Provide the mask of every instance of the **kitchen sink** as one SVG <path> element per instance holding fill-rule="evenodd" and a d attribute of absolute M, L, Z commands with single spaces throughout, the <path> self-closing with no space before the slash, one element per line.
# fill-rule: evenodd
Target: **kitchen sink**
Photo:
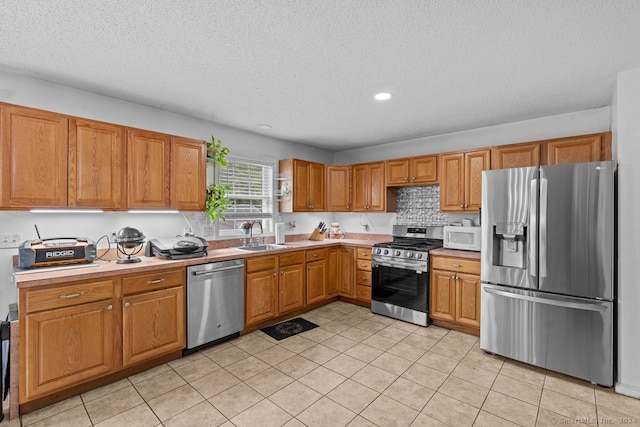
<path fill-rule="evenodd" d="M 257 252 L 263 251 L 267 251 L 280 249 L 284 249 L 288 248 L 288 246 L 276 244 L 262 244 L 264 245 L 248 246 L 238 247 L 238 249 Z"/>

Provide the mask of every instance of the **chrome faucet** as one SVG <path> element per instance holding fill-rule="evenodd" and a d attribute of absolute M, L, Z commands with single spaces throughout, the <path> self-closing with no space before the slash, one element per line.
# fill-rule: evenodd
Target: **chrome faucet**
<path fill-rule="evenodd" d="M 256 223 L 257 224 L 260 226 L 261 232 L 261 236 L 263 233 L 263 228 L 261 222 L 258 222 L 254 220 L 250 222 L 250 234 L 249 245 L 254 245 L 253 236 L 253 227 Z"/>

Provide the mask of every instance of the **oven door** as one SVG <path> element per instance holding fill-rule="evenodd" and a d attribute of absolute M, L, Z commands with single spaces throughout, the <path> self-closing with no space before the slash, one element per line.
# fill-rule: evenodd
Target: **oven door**
<path fill-rule="evenodd" d="M 425 313 L 427 313 L 429 304 L 429 274 L 425 265 L 419 266 L 395 266 L 390 263 L 376 263 L 375 260 L 372 264 L 372 300 Z"/>

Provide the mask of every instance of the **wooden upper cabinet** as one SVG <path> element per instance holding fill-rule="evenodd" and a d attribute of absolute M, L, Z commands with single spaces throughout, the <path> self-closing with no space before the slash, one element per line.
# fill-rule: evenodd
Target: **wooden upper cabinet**
<path fill-rule="evenodd" d="M 522 167 L 539 166 L 541 162 L 541 145 L 539 142 L 529 143 L 491 147 L 491 168 L 494 169 L 513 168 Z"/>
<path fill-rule="evenodd" d="M 385 166 L 386 170 L 386 186 L 403 185 L 407 185 L 409 182 L 409 159 L 399 159 L 397 160 L 391 160 L 387 161 Z"/>
<path fill-rule="evenodd" d="M 171 200 L 170 204 L 172 208 L 183 210 L 203 211 L 205 207 L 206 195 L 206 145 L 204 141 L 190 139 L 177 137 L 171 137 L 171 162 L 170 166 L 171 174 L 171 190 L 170 194 Z"/>
<path fill-rule="evenodd" d="M 386 205 L 385 167 L 385 162 L 375 162 L 373 163 L 361 164 L 353 166 L 353 211 L 386 211 Z"/>
<path fill-rule="evenodd" d="M 123 175 L 125 171 L 125 153 L 124 130 L 122 126 L 82 119 L 70 119 L 69 124 L 69 151 L 68 206 L 73 207 L 96 208 L 118 210 L 124 207 Z"/>
<path fill-rule="evenodd" d="M 347 165 L 325 165 L 326 175 L 326 183 L 325 187 L 326 193 L 326 210 L 329 212 L 347 212 L 351 210 L 351 196 L 352 192 L 351 185 L 351 166 Z"/>
<path fill-rule="evenodd" d="M 289 174 L 292 178 L 292 196 L 291 200 L 280 200 L 280 212 L 321 212 L 325 210 L 325 177 L 323 164 L 296 159 L 284 159 L 279 162 L 279 172 L 283 175 Z"/>
<path fill-rule="evenodd" d="M 410 159 L 410 173 L 411 171 L 410 182 L 413 184 L 420 184 L 435 183 L 438 181 L 437 168 L 437 156 L 434 155 L 430 156 L 415 157 Z"/>
<path fill-rule="evenodd" d="M 161 208 L 168 208 L 170 204 L 170 135 L 135 129 L 127 129 L 127 143 L 128 163 L 127 167 L 128 179 L 128 208 Z"/>
<path fill-rule="evenodd" d="M 441 211 L 470 211 L 477 210 L 481 204 L 481 171 L 490 169 L 490 150 L 486 149 L 467 152 L 447 154 L 440 156 L 441 177 L 440 180 L 441 185 L 440 206 Z"/>
<path fill-rule="evenodd" d="M 67 160 L 68 142 L 68 119 L 62 115 L 33 109 L 3 104 L 0 107 L 1 126 L 0 137 L 0 157 L 2 166 L 0 191 L 1 206 L 5 208 L 62 207 L 67 206 L 67 188 L 68 164 Z"/>
<path fill-rule="evenodd" d="M 417 184 L 429 184 L 436 183 L 438 179 L 437 172 L 437 156 L 433 155 L 387 161 L 385 162 L 386 174 L 386 186 L 397 186 Z"/>
<path fill-rule="evenodd" d="M 585 162 L 591 162 L 611 159 L 611 132 L 581 136 L 549 140 L 545 142 L 545 164 L 549 165 Z"/>

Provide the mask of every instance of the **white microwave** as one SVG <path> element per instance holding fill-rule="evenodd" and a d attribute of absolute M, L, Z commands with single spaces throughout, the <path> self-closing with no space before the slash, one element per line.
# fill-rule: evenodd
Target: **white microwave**
<path fill-rule="evenodd" d="M 444 239 L 443 242 L 445 248 L 475 251 L 481 251 L 481 227 L 477 226 L 468 227 L 456 226 L 443 226 Z"/>

